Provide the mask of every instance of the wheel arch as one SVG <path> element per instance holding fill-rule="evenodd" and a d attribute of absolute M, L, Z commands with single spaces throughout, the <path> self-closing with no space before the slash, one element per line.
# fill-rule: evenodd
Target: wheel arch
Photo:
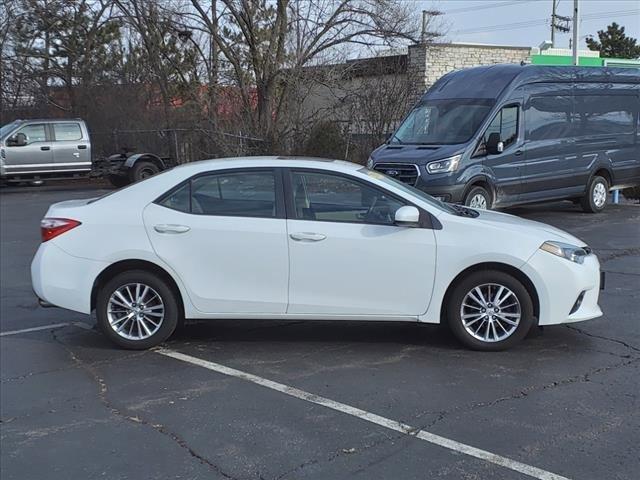
<path fill-rule="evenodd" d="M 175 294 L 179 309 L 180 315 L 179 321 L 184 323 L 185 309 L 185 305 L 181 290 L 172 275 L 160 266 L 150 261 L 137 259 L 128 259 L 116 262 L 110 265 L 100 272 L 94 281 L 91 292 L 90 305 L 91 311 L 95 310 L 96 304 L 97 294 L 100 288 L 117 275 L 123 272 L 133 270 L 143 270 L 157 275 L 165 281 Z"/>
<path fill-rule="evenodd" d="M 497 270 L 509 274 L 521 282 L 525 287 L 531 298 L 533 305 L 535 321 L 538 322 L 540 311 L 540 305 L 538 293 L 532 280 L 521 270 L 509 264 L 497 262 L 483 262 L 466 268 L 462 271 L 449 283 L 441 304 L 440 319 L 443 324 L 449 299 L 455 287 L 464 277 L 473 272 L 487 270 Z"/>
<path fill-rule="evenodd" d="M 149 161 L 154 164 L 158 167 L 160 171 L 165 170 L 166 166 L 163 160 L 159 156 L 152 153 L 140 153 L 129 156 L 125 162 L 124 166 L 129 169 L 133 167 L 138 161 Z"/>
<path fill-rule="evenodd" d="M 466 183 L 462 196 L 461 200 L 462 204 L 471 190 L 477 186 L 484 188 L 490 194 L 491 198 L 491 203 L 494 204 L 496 197 L 496 190 L 493 184 L 489 178 L 484 175 L 473 177 L 473 178 Z"/>
<path fill-rule="evenodd" d="M 613 185 L 613 175 L 611 169 L 604 166 L 598 166 L 591 175 L 587 184 L 587 188 L 595 176 L 601 176 L 606 179 L 608 183 L 610 189 Z"/>

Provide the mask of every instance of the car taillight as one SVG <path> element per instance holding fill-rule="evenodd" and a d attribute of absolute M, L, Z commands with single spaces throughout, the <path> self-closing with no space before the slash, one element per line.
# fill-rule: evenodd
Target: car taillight
<path fill-rule="evenodd" d="M 45 242 L 54 238 L 80 225 L 82 223 L 74 219 L 58 218 L 45 218 L 41 220 L 41 231 L 42 241 Z"/>

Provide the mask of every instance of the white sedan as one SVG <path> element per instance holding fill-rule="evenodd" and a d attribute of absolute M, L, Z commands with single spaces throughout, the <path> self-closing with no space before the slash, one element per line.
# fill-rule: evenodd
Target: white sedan
<path fill-rule="evenodd" d="M 597 302 L 601 278 L 598 259 L 582 241 L 554 227 L 501 213 L 444 204 L 420 191 L 374 171 L 347 162 L 269 157 L 203 161 L 184 165 L 100 198 L 62 202 L 52 205 L 41 223 L 43 240 L 31 266 L 33 288 L 43 305 L 53 305 L 87 314 L 95 310 L 99 326 L 108 337 L 123 348 L 145 349 L 165 341 L 184 319 L 281 319 L 445 322 L 464 345 L 478 350 L 501 350 L 521 340 L 534 325 L 549 325 L 592 319 L 602 314 Z"/>

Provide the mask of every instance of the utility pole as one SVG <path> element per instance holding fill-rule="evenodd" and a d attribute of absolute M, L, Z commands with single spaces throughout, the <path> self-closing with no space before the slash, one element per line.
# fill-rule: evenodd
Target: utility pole
<path fill-rule="evenodd" d="M 559 15 L 556 13 L 559 0 L 552 0 L 551 30 L 551 48 L 555 47 L 555 32 L 568 33 L 570 30 L 569 23 L 572 21 L 571 17 L 563 16 Z"/>
<path fill-rule="evenodd" d="M 422 23 L 421 34 L 420 38 L 421 44 L 427 44 L 427 37 L 433 38 L 441 35 L 433 32 L 428 32 L 427 30 L 429 19 L 429 17 L 433 17 L 437 16 L 442 15 L 442 11 L 432 10 L 422 10 Z"/>
<path fill-rule="evenodd" d="M 572 32 L 573 34 L 572 49 L 573 65 L 578 65 L 579 61 L 578 53 L 579 47 L 579 0 L 574 0 L 573 23 L 573 27 Z"/>
<path fill-rule="evenodd" d="M 551 27 L 551 48 L 555 48 L 555 22 L 556 16 L 557 0 L 552 0 L 552 6 Z"/>

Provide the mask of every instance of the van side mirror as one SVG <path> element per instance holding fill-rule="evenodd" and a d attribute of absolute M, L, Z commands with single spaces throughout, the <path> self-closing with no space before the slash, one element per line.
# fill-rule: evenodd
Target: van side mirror
<path fill-rule="evenodd" d="M 400 226 L 409 227 L 415 227 L 419 225 L 420 215 L 419 211 L 416 207 L 412 206 L 403 206 L 398 209 L 395 213 L 394 219 L 396 225 Z"/>
<path fill-rule="evenodd" d="M 7 146 L 26 146 L 28 140 L 26 135 L 25 134 L 20 132 L 14 135 L 7 140 Z"/>
<path fill-rule="evenodd" d="M 504 144 L 500 138 L 500 134 L 496 132 L 492 132 L 489 136 L 485 143 L 487 152 L 490 154 L 498 154 L 503 152 L 504 148 Z"/>

